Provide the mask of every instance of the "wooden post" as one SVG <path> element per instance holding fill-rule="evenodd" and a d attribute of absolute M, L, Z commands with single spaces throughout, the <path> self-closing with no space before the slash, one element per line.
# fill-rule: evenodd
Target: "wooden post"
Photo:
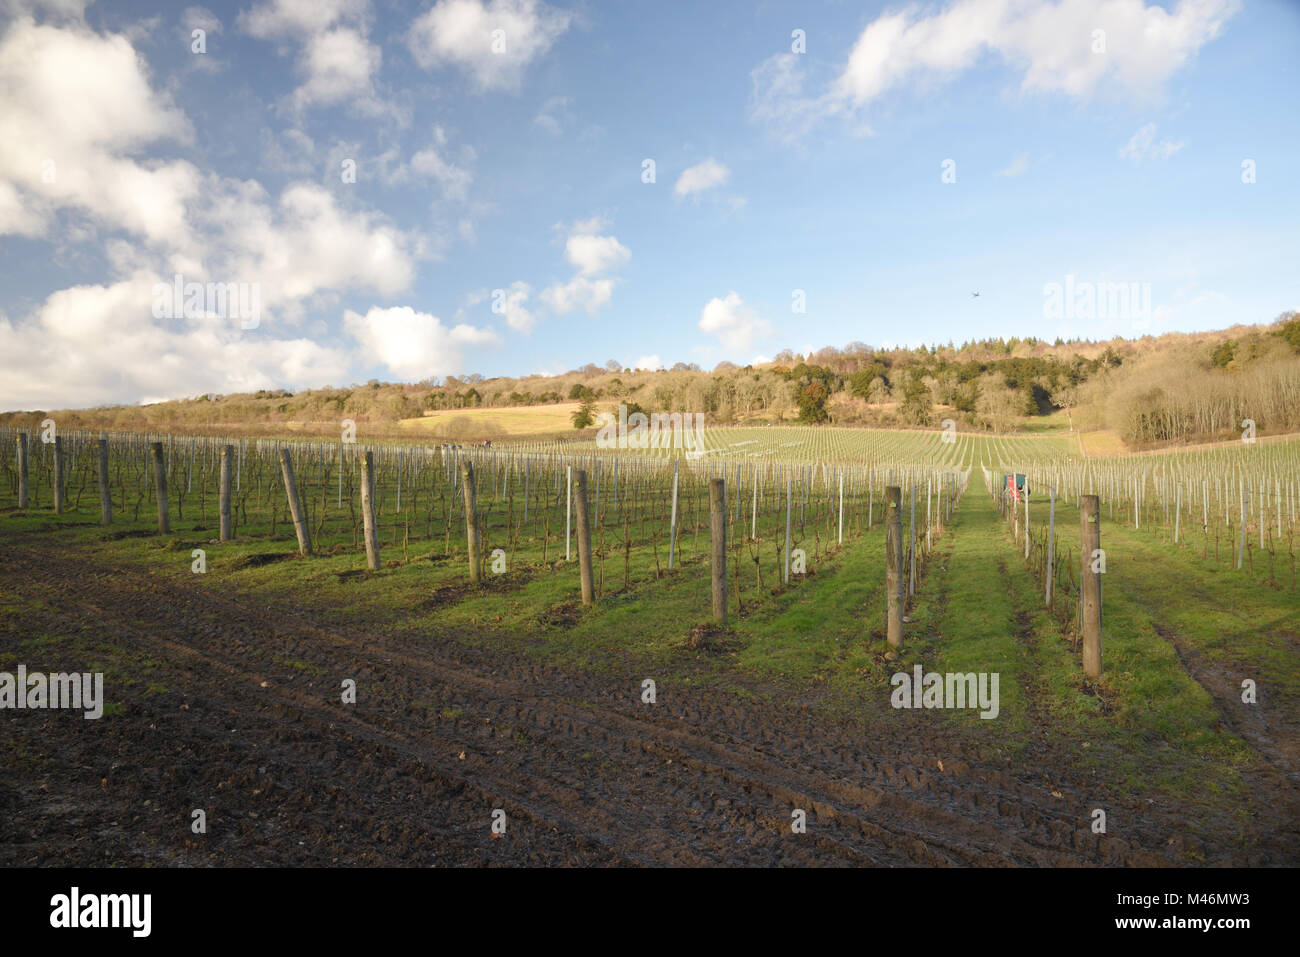
<path fill-rule="evenodd" d="M 713 618 L 724 626 L 728 622 L 727 603 L 726 551 L 727 528 L 725 478 L 710 479 L 711 554 L 712 598 Z"/>
<path fill-rule="evenodd" d="M 471 585 L 478 585 L 480 581 L 479 552 L 479 538 L 477 525 L 476 498 L 473 464 L 466 458 L 462 463 L 462 490 L 466 524 L 467 543 Z"/>
<path fill-rule="evenodd" d="M 1024 558 L 1028 561 L 1030 548 L 1030 535 L 1028 475 L 1026 475 L 1025 487 L 1023 492 L 1024 506 Z"/>
<path fill-rule="evenodd" d="M 54 439 L 54 482 L 53 497 L 55 514 L 61 514 L 64 506 L 64 485 L 62 443 L 62 436 L 56 435 Z"/>
<path fill-rule="evenodd" d="M 373 452 L 368 450 L 364 454 L 363 466 L 360 485 L 363 522 L 363 535 L 368 567 L 371 571 L 380 569 L 380 553 L 375 513 L 374 488 L 374 473 Z"/>
<path fill-rule="evenodd" d="M 29 494 L 28 434 L 24 432 L 18 435 L 17 455 L 18 459 L 18 507 L 25 510 L 28 506 Z"/>
<path fill-rule="evenodd" d="M 309 556 L 313 553 L 308 525 L 302 511 L 289 450 L 282 447 L 281 452 L 282 475 L 291 516 L 295 529 L 301 556 Z"/>
<path fill-rule="evenodd" d="M 901 568 L 903 559 L 901 509 L 901 487 L 888 485 L 885 490 L 886 498 L 886 564 L 887 612 L 887 641 L 894 648 L 901 648 L 903 641 L 902 618 L 902 589 Z"/>
<path fill-rule="evenodd" d="M 916 509 L 916 484 L 914 478 L 911 487 L 908 549 L 907 560 L 908 577 L 906 586 L 908 595 L 915 594 L 916 581 L 915 556 L 915 531 Z"/>
<path fill-rule="evenodd" d="M 670 520 L 670 538 L 668 560 L 668 568 L 671 572 L 674 567 L 675 547 L 678 522 L 678 489 L 679 485 L 678 474 L 678 460 L 674 458 L 673 469 L 671 513 Z"/>
<path fill-rule="evenodd" d="M 1052 600 L 1054 569 L 1054 535 L 1055 487 L 1053 484 L 1049 491 L 1050 500 L 1049 509 L 1049 531 L 1047 547 L 1047 559 L 1045 605 L 1050 608 Z"/>
<path fill-rule="evenodd" d="M 838 476 L 838 535 L 837 544 L 842 544 L 843 534 L 843 473 L 840 469 Z"/>
<path fill-rule="evenodd" d="M 565 562 L 571 561 L 571 548 L 572 536 L 571 532 L 572 522 L 572 493 L 573 469 L 570 464 L 566 469 L 566 535 Z"/>
<path fill-rule="evenodd" d="M 1175 517 L 1174 544 L 1179 544 L 1180 530 L 1181 504 L 1182 492 L 1182 483 L 1180 481 L 1177 487 L 1175 509 Z"/>
<path fill-rule="evenodd" d="M 787 477 L 786 489 L 787 511 L 786 520 L 783 577 L 783 584 L 788 584 L 790 570 L 791 538 L 791 479 Z"/>
<path fill-rule="evenodd" d="M 1099 500 L 1097 495 L 1083 495 L 1080 502 L 1082 544 L 1081 549 L 1081 602 L 1083 645 L 1083 665 L 1086 676 L 1094 680 L 1099 679 L 1102 672 L 1101 625 L 1101 572 L 1092 570 L 1094 552 L 1100 549 L 1100 529 Z"/>
<path fill-rule="evenodd" d="M 574 476 L 575 484 L 576 529 L 582 600 L 582 605 L 591 605 L 594 600 L 594 588 L 588 515 L 587 490 L 586 482 L 587 474 L 585 470 L 577 470 Z"/>
<path fill-rule="evenodd" d="M 167 493 L 166 466 L 162 442 L 151 442 L 158 517 L 158 530 L 160 534 L 170 534 L 168 498 Z"/>
<path fill-rule="evenodd" d="M 1240 506 L 1240 524 L 1236 566 L 1239 571 L 1242 567 L 1246 535 L 1247 513 L 1246 508 L 1247 496 L 1243 480 L 1239 484 Z"/>
<path fill-rule="evenodd" d="M 100 438 L 98 442 L 98 453 L 97 457 L 98 473 L 98 484 L 101 503 L 101 524 L 108 525 L 112 523 L 113 515 L 109 475 L 108 442 L 107 438 Z"/>
<path fill-rule="evenodd" d="M 231 493 L 233 462 L 235 454 L 234 445 L 224 445 L 221 451 L 219 489 L 219 541 L 224 542 L 229 541 L 233 536 L 231 501 Z"/>

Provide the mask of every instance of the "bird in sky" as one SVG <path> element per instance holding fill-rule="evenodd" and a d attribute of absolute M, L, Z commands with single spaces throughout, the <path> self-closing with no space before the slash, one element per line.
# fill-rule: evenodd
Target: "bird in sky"
<path fill-rule="evenodd" d="M 978 291 L 972 293 L 972 297 L 978 298 L 980 294 Z"/>

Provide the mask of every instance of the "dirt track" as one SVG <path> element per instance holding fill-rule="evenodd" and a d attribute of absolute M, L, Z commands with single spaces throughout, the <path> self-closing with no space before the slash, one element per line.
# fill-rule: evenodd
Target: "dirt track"
<path fill-rule="evenodd" d="M 661 680 L 656 705 L 640 703 L 640 674 L 614 682 L 388 628 L 365 634 L 298 612 L 162 582 L 141 572 L 18 544 L 0 545 L 0 579 L 8 592 L 45 609 L 0 633 L 5 649 L 34 634 L 80 634 L 105 663 L 127 670 L 153 665 L 147 679 L 159 689 L 125 695 L 126 713 L 91 722 L 68 712 L 0 712 L 8 771 L 0 782 L 0 863 L 7 865 L 344 865 L 1119 865 L 1182 863 L 1294 864 L 1295 824 L 1260 806 L 1259 845 L 1244 851 L 1227 833 L 1218 847 L 1187 833 L 1195 808 L 1107 805 L 1112 832 L 1098 837 L 1087 829 L 1097 790 L 1073 773 L 1069 756 L 1036 742 L 1033 766 L 1013 768 L 973 751 L 924 712 L 901 712 L 884 733 L 832 722 L 808 709 L 743 702 Z M 87 671 L 86 661 L 29 660 L 32 668 Z M 207 811 L 208 833 L 194 836 L 188 827 L 195 807 Z M 496 807 L 507 813 L 507 835 L 494 838 L 489 826 Z M 791 809 L 807 809 L 807 834 L 791 834 Z M 357 680 L 359 703 L 340 703 L 343 679 Z"/>

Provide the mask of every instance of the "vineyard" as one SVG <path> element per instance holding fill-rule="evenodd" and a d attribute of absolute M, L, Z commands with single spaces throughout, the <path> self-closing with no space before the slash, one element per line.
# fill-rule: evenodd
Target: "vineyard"
<path fill-rule="evenodd" d="M 114 680 L 107 714 L 121 723 L 197 692 L 195 674 L 258 677 L 257 688 L 296 687 L 276 708 L 325 722 L 337 676 L 359 674 L 354 729 L 403 769 L 416 751 L 448 781 L 505 733 L 514 771 L 474 784 L 532 816 L 531 851 L 543 860 L 609 853 L 608 828 L 573 824 L 573 782 L 591 777 L 583 755 L 606 755 L 596 775 L 619 805 L 630 798 L 621 768 L 627 751 L 672 754 L 711 780 L 730 773 L 748 796 L 709 806 L 763 848 L 771 842 L 770 812 L 747 801 L 821 800 L 837 808 L 832 860 L 1123 863 L 1295 860 L 1300 594 L 1296 588 L 1300 442 L 1284 441 L 1105 459 L 1082 459 L 1073 438 L 794 427 L 705 429 L 699 446 L 607 447 L 596 441 L 461 446 L 108 433 L 0 430 L 6 449 L 0 499 L 7 663 L 89 654 Z M 890 826 L 897 837 L 916 813 L 946 815 L 934 831 L 876 846 L 819 740 L 864 734 L 876 743 L 873 793 L 917 803 Z M 891 676 L 915 668 L 1000 675 L 998 721 L 961 712 L 905 714 L 889 707 Z M 740 772 L 694 738 L 708 714 L 739 741 L 773 733 L 790 760 L 808 762 L 823 797 L 807 796 L 774 770 Z M 603 708 L 599 724 L 633 721 L 646 675 L 671 700 L 616 747 L 578 719 L 582 708 Z M 321 838 L 319 846 L 358 860 L 393 860 L 389 841 Z M 1087 831 L 1086 815 L 1100 801 L 1134 823 L 1109 839 Z M 696 833 L 682 860 L 726 859 L 715 839 Z M 669 843 L 642 839 L 632 860 L 670 860 Z M 547 827 L 581 837 L 582 851 L 548 844 Z M 346 832 L 381 808 L 338 809 Z M 1096 495 L 1100 554 L 1087 539 L 1089 498 Z M 813 722 L 798 740 L 788 739 L 789 707 Z M 520 789 L 517 776 L 537 773 L 559 791 Z M 465 838 L 467 860 L 505 852 Z M 510 692 L 485 683 L 482 668 L 509 676 Z M 35 743 L 10 730 L 13 753 L 31 754 Z M 533 765 L 535 740 L 546 741 L 547 771 Z M 1254 708 L 1241 705 L 1243 679 L 1259 690 Z M 665 822 L 676 812 L 672 801 L 644 811 Z M 580 708 L 559 716 L 535 694 Z M 430 739 L 452 748 L 450 758 L 425 751 Z M 184 792 L 170 771 L 153 785 Z M 207 852 L 173 851 L 185 860 L 215 860 Z"/>

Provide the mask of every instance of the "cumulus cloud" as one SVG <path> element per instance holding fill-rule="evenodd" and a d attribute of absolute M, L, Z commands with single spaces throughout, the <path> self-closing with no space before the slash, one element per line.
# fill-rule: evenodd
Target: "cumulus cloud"
<path fill-rule="evenodd" d="M 413 22 L 409 34 L 409 47 L 417 63 L 426 70 L 443 65 L 454 65 L 469 75 L 479 90 L 518 89 L 524 71 L 530 63 L 544 55 L 570 25 L 571 15 L 537 0 L 441 0 Z"/>
<path fill-rule="evenodd" d="M 470 170 L 449 161 L 436 148 L 431 146 L 415 153 L 411 159 L 410 168 L 415 175 L 431 178 L 441 186 L 444 197 L 448 199 L 464 200 L 474 176 Z M 473 155 L 472 149 L 468 155 Z"/>
<path fill-rule="evenodd" d="M 406 291 L 414 277 L 415 240 L 389 224 L 377 213 L 344 210 L 331 192 L 314 183 L 291 184 L 273 204 L 259 184 L 227 182 L 213 188 L 211 202 L 197 215 L 206 235 L 214 237 L 209 257 L 209 273 L 224 281 L 258 281 L 263 288 L 263 302 L 273 309 L 282 305 L 285 316 L 295 316 L 305 300 L 320 293 L 344 289 L 368 290 L 387 297 Z"/>
<path fill-rule="evenodd" d="M 185 204 L 198 193 L 199 171 L 187 161 L 139 161 L 131 156 L 145 146 L 166 141 L 188 142 L 191 133 L 188 121 L 167 95 L 153 91 L 142 62 L 125 36 L 97 35 L 78 29 L 60 29 L 21 18 L 12 22 L 0 40 L 0 169 L 0 232 L 43 238 L 48 233 L 56 210 L 74 209 L 99 223 L 140 235 L 159 243 L 185 235 Z"/>
<path fill-rule="evenodd" d="M 765 123 L 787 138 L 825 116 L 863 109 L 887 93 L 910 84 L 949 82 L 991 55 L 1019 74 L 1022 92 L 1059 92 L 1082 100 L 1105 88 L 1142 101 L 1159 100 L 1170 77 L 1186 65 L 1240 8 L 1239 0 L 1181 0 L 1170 9 L 1140 0 L 957 0 L 928 15 L 915 6 L 882 14 L 864 27 L 837 79 L 818 95 L 807 95 L 799 57 L 786 53 L 771 57 L 752 73 L 751 118 Z"/>
<path fill-rule="evenodd" d="M 499 305 L 494 301 L 494 311 L 499 311 L 504 317 L 511 328 L 524 333 L 530 332 L 534 323 L 534 315 L 525 307 L 532 289 L 526 282 L 516 281 L 502 291 L 503 295 L 499 299 Z"/>
<path fill-rule="evenodd" d="M 408 305 L 388 308 L 373 307 L 363 316 L 351 310 L 344 312 L 344 327 L 355 340 L 368 360 L 382 364 L 399 377 L 415 380 L 458 373 L 464 371 L 464 351 L 469 348 L 499 345 L 500 339 L 494 332 L 464 324 L 448 328 L 434 315 L 417 311 Z"/>
<path fill-rule="evenodd" d="M 577 273 L 569 282 L 554 284 L 541 292 L 539 299 L 556 313 L 563 315 L 581 309 L 593 316 L 611 300 L 616 279 L 599 275 L 623 265 L 631 259 L 630 250 L 611 235 L 601 235 L 611 225 L 604 217 L 596 216 L 571 225 L 565 247 L 566 259 L 577 269 Z"/>
<path fill-rule="evenodd" d="M 566 242 L 566 259 L 577 268 L 580 276 L 590 276 L 605 272 L 624 264 L 630 259 L 630 251 L 613 236 L 578 234 L 570 237 Z"/>
<path fill-rule="evenodd" d="M 698 326 L 701 331 L 715 337 L 732 353 L 749 353 L 753 350 L 755 340 L 769 336 L 771 332 L 770 325 L 751 308 L 746 306 L 740 296 L 734 291 L 730 291 L 725 298 L 713 298 L 703 308 Z"/>
<path fill-rule="evenodd" d="M 699 193 L 723 184 L 729 179 L 730 169 L 711 157 L 684 170 L 676 181 L 674 192 L 676 196 L 681 197 Z"/>
<path fill-rule="evenodd" d="M 543 291 L 540 297 L 542 301 L 558 314 L 562 315 L 570 313 L 580 308 L 593 316 L 611 300 L 614 284 L 613 279 L 598 279 L 594 280 L 579 276 L 566 283 L 552 285 Z"/>
<path fill-rule="evenodd" d="M 1145 161 L 1155 161 L 1167 159 L 1187 145 L 1181 141 L 1175 142 L 1167 139 L 1156 141 L 1157 128 L 1155 123 L 1148 123 L 1141 127 L 1118 152 L 1119 156 L 1139 165 Z"/>
<path fill-rule="evenodd" d="M 154 284 L 170 282 L 170 277 L 141 273 L 111 284 L 82 285 L 54 292 L 32 314 L 19 323 L 0 316 L 0 408 L 72 408 L 138 400 L 151 401 L 209 392 L 227 393 L 274 387 L 306 387 L 345 379 L 349 366 L 343 353 L 303 338 L 278 338 L 242 332 L 238 320 L 215 318 L 154 319 Z"/>
<path fill-rule="evenodd" d="M 640 356 L 627 367 L 636 370 L 657 370 L 663 368 L 663 365 L 659 355 L 654 354 Z"/>
<path fill-rule="evenodd" d="M 297 68 L 304 81 L 293 93 L 293 104 L 300 109 L 315 105 L 329 105 L 347 101 L 365 111 L 374 112 L 382 109 L 373 92 L 373 79 L 381 67 L 382 55 L 379 47 L 368 40 L 367 31 L 368 0 L 266 0 L 239 15 L 238 23 L 245 32 L 259 39 L 295 43 L 298 47 Z"/>

